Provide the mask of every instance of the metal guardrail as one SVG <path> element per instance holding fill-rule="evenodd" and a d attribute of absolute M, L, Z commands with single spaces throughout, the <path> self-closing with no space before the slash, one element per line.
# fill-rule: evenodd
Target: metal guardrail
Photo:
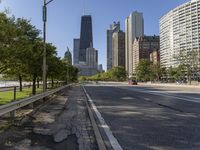
<path fill-rule="evenodd" d="M 32 103 L 39 100 L 44 98 L 57 92 L 67 87 L 72 86 L 71 85 L 67 85 L 60 87 L 40 94 L 39 94 L 26 98 L 16 101 L 10 103 L 5 105 L 0 106 L 0 116 L 1 116 L 8 113 L 16 110 Z"/>

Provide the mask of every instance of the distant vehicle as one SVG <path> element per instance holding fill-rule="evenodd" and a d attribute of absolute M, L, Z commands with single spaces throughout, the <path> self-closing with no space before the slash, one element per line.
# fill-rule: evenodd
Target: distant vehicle
<path fill-rule="evenodd" d="M 135 80 L 129 80 L 128 83 L 130 85 L 137 85 L 137 81 Z"/>

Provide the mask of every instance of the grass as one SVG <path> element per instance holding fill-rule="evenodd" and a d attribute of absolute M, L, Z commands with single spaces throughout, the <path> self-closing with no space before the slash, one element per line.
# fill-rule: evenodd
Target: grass
<path fill-rule="evenodd" d="M 12 101 L 13 101 L 14 95 L 13 91 L 6 91 L 4 92 L 0 92 L 0 105 L 3 105 L 8 103 Z M 22 92 L 18 91 L 16 93 L 16 100 L 22 99 L 28 97 L 30 97 L 32 92 L 32 88 L 23 88 L 23 91 Z M 36 91 L 38 92 L 36 92 L 37 94 L 42 92 L 42 88 L 37 88 Z"/>

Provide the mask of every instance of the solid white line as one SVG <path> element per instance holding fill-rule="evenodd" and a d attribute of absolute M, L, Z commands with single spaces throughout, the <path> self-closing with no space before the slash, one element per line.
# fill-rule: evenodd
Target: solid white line
<path fill-rule="evenodd" d="M 101 114 L 98 110 L 96 106 L 91 98 L 85 89 L 84 86 L 83 87 L 88 98 L 88 100 L 90 103 L 92 107 L 92 108 L 94 111 L 101 125 L 101 126 L 104 130 L 110 142 L 113 149 L 116 150 L 123 150 L 116 138 L 114 136 L 112 132 L 107 124 Z"/>
<path fill-rule="evenodd" d="M 148 92 L 150 91 L 146 92 L 154 95 L 163 96 L 164 96 L 172 98 L 176 98 L 177 99 L 191 102 L 200 103 L 200 101 L 194 100 L 192 100 L 188 99 L 175 96 L 169 95 L 165 93 L 166 94 L 160 94 L 153 92 Z M 194 99 L 193 97 L 192 99 Z"/>
<path fill-rule="evenodd" d="M 127 90 L 139 92 L 144 93 L 146 93 L 159 96 L 163 96 L 173 98 L 177 98 L 175 99 L 187 101 L 189 102 L 200 103 L 200 100 L 195 100 L 196 98 L 187 99 L 190 97 L 187 98 L 185 97 L 186 98 L 180 97 L 169 95 L 166 93 L 158 94 L 161 92 L 159 91 L 152 91 L 144 90 L 143 88 L 143 92 L 140 88 L 140 90 L 130 89 L 131 88 L 118 87 L 122 89 L 127 89 Z M 194 100 L 191 100 L 192 99 Z"/>
<path fill-rule="evenodd" d="M 112 108 L 119 109 L 133 109 L 137 107 L 132 106 L 134 107 L 129 106 L 125 106 L 121 105 L 123 106 L 97 106 L 97 110 L 99 108 L 108 109 Z"/>
<path fill-rule="evenodd" d="M 149 98 L 144 98 L 144 100 L 148 101 L 152 100 Z"/>

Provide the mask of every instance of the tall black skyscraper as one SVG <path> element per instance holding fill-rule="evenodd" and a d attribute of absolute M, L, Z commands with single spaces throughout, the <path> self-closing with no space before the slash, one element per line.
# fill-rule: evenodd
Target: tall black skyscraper
<path fill-rule="evenodd" d="M 90 47 L 91 47 L 91 43 L 93 46 L 93 42 L 92 27 L 92 20 L 91 15 L 85 15 L 81 17 L 81 27 L 80 42 L 79 60 L 79 61 L 83 61 L 86 62 L 86 49 Z"/>

